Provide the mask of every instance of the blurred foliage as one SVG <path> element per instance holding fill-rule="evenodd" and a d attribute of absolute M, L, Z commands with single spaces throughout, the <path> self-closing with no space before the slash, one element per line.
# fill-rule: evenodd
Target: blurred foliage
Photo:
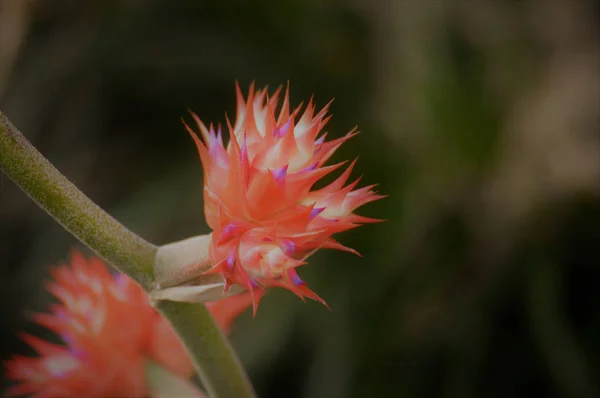
<path fill-rule="evenodd" d="M 98 203 L 139 234 L 158 244 L 208 232 L 203 219 L 200 161 L 179 120 L 191 108 L 207 121 L 224 122 L 224 112 L 234 115 L 234 80 L 246 88 L 253 79 L 259 86 L 291 83 L 293 102 L 307 101 L 312 93 L 320 106 L 335 96 L 328 132 L 337 138 L 357 124 L 362 133 L 341 148 L 334 161 L 360 156 L 357 168 L 366 184 L 379 183 L 379 191 L 391 197 L 362 209 L 362 214 L 387 219 L 387 223 L 366 226 L 342 235 L 339 240 L 363 253 L 363 258 L 336 252 L 319 252 L 300 274 L 331 305 L 332 312 L 315 303 L 304 304 L 287 292 L 275 291 L 265 298 L 255 319 L 245 313 L 235 326 L 232 337 L 261 397 L 530 397 L 595 397 L 600 391 L 600 289 L 600 73 L 598 2 L 590 0 L 401 0 L 290 0 L 282 1 L 200 0 L 146 1 L 0 0 L 0 108 L 55 165 Z M 48 267 L 64 259 L 75 241 L 5 177 L 0 177 L 0 227 L 1 355 L 29 352 L 16 336 L 20 329 L 49 337 L 23 315 L 46 307 L 49 296 L 41 287 Z"/>

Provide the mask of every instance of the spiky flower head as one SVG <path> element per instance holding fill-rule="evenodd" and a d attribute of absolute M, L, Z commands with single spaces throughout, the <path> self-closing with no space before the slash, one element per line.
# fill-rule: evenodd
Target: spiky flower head
<path fill-rule="evenodd" d="M 47 288 L 60 302 L 50 307 L 50 313 L 37 313 L 32 316 L 36 322 L 54 332 L 64 341 L 64 345 L 53 344 L 25 333 L 21 337 L 41 356 L 37 357 L 17 356 L 5 363 L 6 377 L 18 383 L 6 390 L 9 397 L 30 394 L 36 398 L 69 398 L 150 397 L 143 362 L 150 360 L 162 366 L 173 374 L 186 378 L 193 373 L 192 363 L 179 339 L 168 322 L 150 305 L 147 295 L 140 286 L 124 274 L 111 274 L 102 260 L 95 257 L 87 259 L 78 251 L 74 251 L 69 265 L 56 266 L 51 271 L 54 281 L 48 283 Z M 227 298 L 219 305 L 222 312 L 221 319 L 228 328 L 232 316 L 238 315 L 240 303 L 232 314 L 227 307 Z M 246 298 L 246 308 L 250 307 L 250 298 Z"/>
<path fill-rule="evenodd" d="M 208 273 L 222 273 L 228 286 L 235 283 L 246 288 L 253 294 L 255 311 L 263 289 L 273 286 L 287 288 L 302 298 L 307 297 L 326 303 L 305 286 L 296 271 L 312 253 L 321 248 L 332 248 L 357 253 L 334 240 L 331 235 L 377 220 L 354 214 L 354 210 L 365 204 L 383 198 L 373 191 L 371 186 L 355 189 L 359 180 L 347 184 L 354 162 L 333 182 L 320 189 L 312 189 L 316 182 L 347 162 L 326 166 L 326 162 L 341 145 L 357 133 L 354 129 L 341 138 L 327 141 L 323 129 L 329 119 L 328 112 L 329 104 L 317 113 L 312 98 L 301 115 L 301 105 L 292 110 L 289 105 L 289 86 L 280 105 L 281 87 L 270 97 L 266 89 L 255 91 L 252 84 L 246 100 L 236 84 L 237 114 L 234 126 L 227 120 L 230 139 L 225 146 L 221 127 L 207 126 L 192 112 L 202 136 L 202 140 L 185 124 L 196 143 L 204 170 L 204 190 L 205 216 L 212 233 L 210 256 L 214 266 Z"/>

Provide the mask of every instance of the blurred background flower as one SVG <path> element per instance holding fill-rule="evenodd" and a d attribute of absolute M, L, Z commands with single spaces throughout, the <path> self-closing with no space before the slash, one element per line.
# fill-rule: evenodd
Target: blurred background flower
<path fill-rule="evenodd" d="M 146 292 L 128 276 L 120 273 L 111 274 L 104 261 L 97 257 L 85 258 L 78 250 L 74 250 L 68 264 L 51 269 L 53 280 L 45 284 L 47 289 L 60 303 L 51 305 L 49 311 L 33 314 L 31 318 L 39 325 L 45 327 L 62 340 L 58 345 L 26 333 L 21 333 L 21 339 L 37 352 L 35 356 L 15 355 L 4 363 L 5 376 L 14 383 L 6 392 L 9 396 L 20 396 L 32 393 L 36 397 L 58 398 L 107 397 L 157 397 L 159 392 L 168 396 L 177 395 L 170 389 L 163 386 L 171 381 L 180 384 L 194 374 L 192 362 L 183 345 L 170 324 L 152 306 Z M 227 334 L 236 317 L 251 306 L 252 298 L 248 292 L 206 304 L 219 325 Z M 154 363 L 148 368 L 148 361 Z"/>
<path fill-rule="evenodd" d="M 362 133 L 342 146 L 331 162 L 360 156 L 360 172 L 391 198 L 370 205 L 368 215 L 390 221 L 344 233 L 343 243 L 363 253 L 365 259 L 333 251 L 317 253 L 299 275 L 330 304 L 331 312 L 314 302 L 304 305 L 287 292 L 273 291 L 265 298 L 255 319 L 247 313 L 232 327 L 232 337 L 261 397 L 501 397 L 594 397 L 599 394 L 600 346 L 599 280 L 600 276 L 600 66 L 598 2 L 590 0 L 405 0 L 294 0 L 278 1 L 117 0 L 100 2 L 0 0 L 0 108 L 49 159 L 98 203 L 143 237 L 159 244 L 209 232 L 204 222 L 200 168 L 195 147 L 179 121 L 190 107 L 205 120 L 224 121 L 224 110 L 234 115 L 233 83 L 277 86 L 291 80 L 293 104 L 315 95 L 317 109 L 334 97 L 328 137 L 339 138 L 357 124 Z M 4 177 L 0 177 L 0 289 L 2 358 L 28 350 L 15 336 L 20 329 L 42 337 L 46 332 L 27 323 L 22 310 L 44 308 L 49 296 L 40 286 L 48 271 L 41 265 L 61 258 L 74 240 Z"/>
<path fill-rule="evenodd" d="M 153 361 L 176 376 L 185 379 L 193 374 L 192 363 L 174 330 L 150 304 L 148 296 L 138 284 L 124 274 L 112 275 L 102 260 L 96 257 L 86 259 L 79 251 L 74 251 L 68 265 L 61 265 L 51 271 L 54 280 L 47 283 L 47 290 L 60 301 L 50 306 L 50 311 L 33 314 L 33 321 L 59 336 L 62 343 L 54 344 L 29 334 L 22 334 L 22 339 L 37 352 L 37 356 L 16 356 L 3 363 L 7 378 L 16 383 L 6 391 L 8 396 L 20 396 L 31 394 L 37 398 L 70 398 L 141 397 L 152 396 L 146 374 L 145 367 L 147 361 Z"/>

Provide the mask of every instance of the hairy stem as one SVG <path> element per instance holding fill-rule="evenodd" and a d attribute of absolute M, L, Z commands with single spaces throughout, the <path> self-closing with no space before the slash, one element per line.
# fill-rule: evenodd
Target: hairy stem
<path fill-rule="evenodd" d="M 199 356 L 195 356 L 195 367 L 198 374 L 205 384 L 206 389 L 211 397 L 251 397 L 255 395 L 250 383 L 238 359 L 230 345 L 203 304 L 175 302 L 169 301 L 160 301 L 155 306 L 169 319 L 190 353 L 203 353 Z M 210 379 L 211 383 L 207 385 L 206 381 Z"/>
<path fill-rule="evenodd" d="M 68 180 L 46 159 L 38 152 L 0 111 L 0 169 L 42 208 L 78 239 L 122 272 L 133 278 L 149 292 L 156 287 L 153 269 L 158 248 L 127 229 L 93 202 Z M 211 397 L 220 398 L 243 398 L 255 396 L 251 385 L 235 353 L 203 304 L 196 304 L 161 301 L 156 306 L 170 322 L 182 339 L 194 361 L 196 369 Z"/>
<path fill-rule="evenodd" d="M 148 290 L 152 283 L 152 267 L 157 247 L 134 234 L 113 218 L 93 202 L 68 180 L 46 159 L 31 144 L 12 124 L 0 111 L 0 169 L 43 209 L 73 235 L 114 266 L 134 279 Z"/>

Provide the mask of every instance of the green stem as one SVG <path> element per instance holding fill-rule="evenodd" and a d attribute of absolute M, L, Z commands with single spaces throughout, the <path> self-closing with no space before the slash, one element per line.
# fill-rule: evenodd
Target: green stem
<path fill-rule="evenodd" d="M 254 397 L 255 395 L 250 383 L 235 353 L 210 314 L 202 304 L 167 301 L 160 301 L 155 305 L 170 321 L 186 346 L 189 352 L 202 353 L 202 355 L 196 355 L 195 367 L 198 374 L 205 384 L 206 389 L 211 397 Z M 210 384 L 205 381 L 210 380 Z"/>
<path fill-rule="evenodd" d="M 46 159 L 38 152 L 0 111 L 0 169 L 40 206 L 77 238 L 118 269 L 134 279 L 150 292 L 155 286 L 153 268 L 158 248 L 130 231 L 94 203 L 69 181 Z M 243 398 L 256 396 L 235 353 L 204 305 L 161 301 L 156 305 L 177 331 L 194 361 L 198 374 L 212 397 L 221 398 Z"/>
<path fill-rule="evenodd" d="M 0 111 L 0 169 L 43 209 L 73 235 L 106 260 L 141 284 L 144 288 L 149 289 L 153 283 L 152 266 L 158 248 L 134 234 L 113 218 L 87 197 L 46 159 L 31 144 L 12 124 L 4 114 Z"/>

